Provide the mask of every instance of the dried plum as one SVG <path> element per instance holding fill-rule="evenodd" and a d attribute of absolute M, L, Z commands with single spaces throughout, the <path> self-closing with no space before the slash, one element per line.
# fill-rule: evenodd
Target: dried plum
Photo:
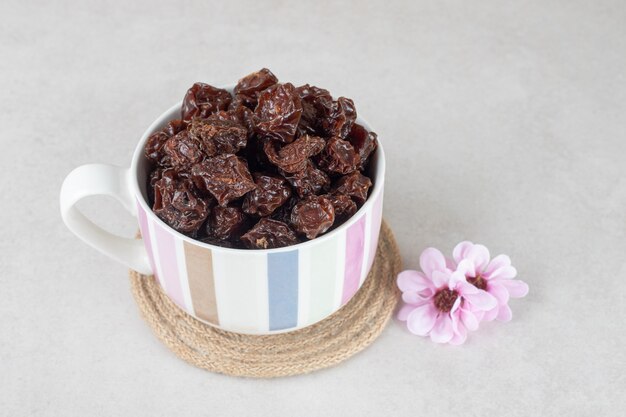
<path fill-rule="evenodd" d="M 323 196 L 309 196 L 296 204 L 293 208 L 291 215 L 291 224 L 297 232 L 305 235 L 308 239 L 312 239 L 325 232 L 333 225 L 335 218 L 335 214 L 333 205 L 330 200 Z"/>
<path fill-rule="evenodd" d="M 208 236 L 217 240 L 233 240 L 239 238 L 244 231 L 247 223 L 247 218 L 246 216 L 239 207 L 229 207 L 215 206 L 212 210 L 207 223 L 206 231 Z"/>
<path fill-rule="evenodd" d="M 244 105 L 253 109 L 257 104 L 257 97 L 260 92 L 278 83 L 277 78 L 267 67 L 241 78 L 234 89 L 234 93 L 237 99 Z"/>
<path fill-rule="evenodd" d="M 172 169 L 163 172 L 160 179 L 154 182 L 154 199 L 153 212 L 171 227 L 181 232 L 193 232 L 197 230 L 205 220 L 209 212 L 209 204 L 207 200 L 201 197 L 194 187 L 193 183 L 188 179 L 178 177 Z"/>
<path fill-rule="evenodd" d="M 189 135 L 188 131 L 185 130 L 178 133 L 167 140 L 164 145 L 163 150 L 165 154 L 169 159 L 171 166 L 181 169 L 185 169 L 196 163 L 201 161 L 205 155 L 202 151 L 202 144 Z"/>
<path fill-rule="evenodd" d="M 152 163 L 163 166 L 169 166 L 171 161 L 165 153 L 164 148 L 165 142 L 171 137 L 185 129 L 186 125 L 182 120 L 172 120 L 164 128 L 154 133 L 147 139 L 145 147 L 145 155 Z"/>
<path fill-rule="evenodd" d="M 281 83 L 268 69 L 264 68 L 240 79 L 232 94 L 226 90 L 196 82 L 186 93 L 181 108 L 181 119 L 174 120 L 148 137 L 144 151 L 149 167 L 146 194 L 153 211 L 171 227 L 197 240 L 224 247 L 266 249 L 296 244 L 302 239 L 312 239 L 340 225 L 354 215 L 367 198 L 372 182 L 364 173 L 370 160 L 378 145 L 377 136 L 356 122 L 357 113 L 353 101 L 342 96 L 335 100 L 327 90 L 306 84 L 296 88 L 291 83 Z"/>
<path fill-rule="evenodd" d="M 352 145 L 359 157 L 359 169 L 364 170 L 372 153 L 374 153 L 378 145 L 376 133 L 370 132 L 361 125 L 356 123 L 354 123 L 347 139 Z"/>
<path fill-rule="evenodd" d="M 219 205 L 225 206 L 231 201 L 241 197 L 256 187 L 251 175 L 245 163 L 235 155 L 231 154 L 226 154 L 208 158 L 206 158 L 203 162 L 193 165 L 191 172 L 191 176 L 194 182 L 199 189 L 205 191 L 210 192 L 217 201 Z"/>
<path fill-rule="evenodd" d="M 256 188 L 248 193 L 245 197 L 242 206 L 243 211 L 248 214 L 262 216 L 268 216 L 285 203 L 291 196 L 291 189 L 284 178 L 274 176 L 255 173 L 254 178 L 256 184 Z"/>
<path fill-rule="evenodd" d="M 338 179 L 333 188 L 334 193 L 347 195 L 353 199 L 357 204 L 362 205 L 367 199 L 369 188 L 373 185 L 370 179 L 359 172 L 354 172 Z"/>
<path fill-rule="evenodd" d="M 332 137 L 327 143 L 319 159 L 319 167 L 332 174 L 347 174 L 356 170 L 357 170 L 360 163 L 359 156 L 350 142 L 344 140 L 337 137 Z"/>
<path fill-rule="evenodd" d="M 181 120 L 188 121 L 194 117 L 205 118 L 218 111 L 223 110 L 227 110 L 232 98 L 231 94 L 227 90 L 214 87 L 210 85 L 202 83 L 195 83 L 187 92 L 183 100 L 181 111 Z"/>
<path fill-rule="evenodd" d="M 301 171 L 305 168 L 309 158 L 319 153 L 324 149 L 325 143 L 324 139 L 318 137 L 307 135 L 300 137 L 293 142 L 289 144 L 282 146 L 276 141 L 269 140 L 264 143 L 264 151 L 267 156 L 269 161 L 283 171 L 289 173 L 293 173 Z"/>
<path fill-rule="evenodd" d="M 333 206 L 335 213 L 335 222 L 340 223 L 346 220 L 356 213 L 358 209 L 357 204 L 348 196 L 344 194 L 329 194 L 324 196 L 329 199 Z"/>
<path fill-rule="evenodd" d="M 297 237 L 294 231 L 285 223 L 267 218 L 261 218 L 258 223 L 245 233 L 240 239 L 244 246 L 250 249 L 268 249 L 289 246 L 298 243 Z"/>
<path fill-rule="evenodd" d="M 256 132 L 262 137 L 272 138 L 288 144 L 293 141 L 301 117 L 302 109 L 300 98 L 296 92 L 294 86 L 290 83 L 284 84 L 277 84 L 266 89 L 259 94 L 258 99 L 258 104 L 254 112 L 254 121 Z"/>
<path fill-rule="evenodd" d="M 234 154 L 247 145 L 247 130 L 237 121 L 227 117 L 232 117 L 227 113 L 221 112 L 218 114 L 205 119 L 193 119 L 189 128 L 189 134 L 203 143 L 207 156 L 213 156 L 216 154 Z"/>
<path fill-rule="evenodd" d="M 318 194 L 329 187 L 330 183 L 330 179 L 327 174 L 316 167 L 314 163 L 309 160 L 304 170 L 291 174 L 283 173 L 284 176 L 301 198 L 313 194 Z"/>

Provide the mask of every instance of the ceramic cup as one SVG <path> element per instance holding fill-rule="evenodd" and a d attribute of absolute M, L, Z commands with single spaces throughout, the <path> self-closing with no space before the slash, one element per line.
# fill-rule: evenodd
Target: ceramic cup
<path fill-rule="evenodd" d="M 250 334 L 268 334 L 294 330 L 311 325 L 329 316 L 352 298 L 366 278 L 374 260 L 381 225 L 385 166 L 384 152 L 381 143 L 372 158 L 369 169 L 373 185 L 368 199 L 356 214 L 338 228 L 313 240 L 283 248 L 263 250 L 229 249 L 196 241 L 172 229 L 154 214 L 148 205 L 146 189 L 149 164 L 144 155 L 144 145 L 149 136 L 175 118 L 180 118 L 180 102 L 162 114 L 143 134 L 134 152 L 130 168 L 99 164 L 84 165 L 73 170 L 64 180 L 60 197 L 61 214 L 67 227 L 80 238 L 101 252 L 143 274 L 154 275 L 166 295 L 183 310 L 202 321 L 228 331 Z M 142 239 L 130 239 L 113 235 L 93 223 L 76 209 L 75 205 L 80 199 L 94 195 L 107 195 L 116 198 L 138 221 Z M 357 122 L 371 129 L 360 117 Z"/>

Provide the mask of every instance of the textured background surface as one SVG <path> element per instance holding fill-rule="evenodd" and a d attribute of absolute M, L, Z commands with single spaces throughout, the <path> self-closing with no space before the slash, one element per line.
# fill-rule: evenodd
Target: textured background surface
<path fill-rule="evenodd" d="M 0 161 L 5 173 L 1 182 L 0 237 L 0 415 L 264 415 L 398 415 L 617 416 L 626 413 L 626 330 L 626 206 L 626 4 L 622 1 L 466 1 L 297 2 L 180 2 L 158 7 L 148 0 L 122 3 L 4 0 L 0 6 Z M 400 243 L 406 265 L 415 268 L 420 250 L 432 244 L 448 252 L 462 238 L 484 243 L 496 253 L 507 252 L 532 291 L 527 299 L 513 301 L 514 320 L 509 324 L 487 323 L 462 347 L 441 347 L 409 334 L 397 323 L 391 323 L 374 346 L 340 366 L 308 376 L 269 381 L 245 380 L 210 374 L 182 363 L 155 340 L 136 312 L 125 269 L 76 240 L 62 225 L 58 211 L 58 192 L 62 179 L 74 166 L 95 161 L 126 165 L 143 129 L 197 80 L 223 85 L 263 66 L 268 66 L 283 80 L 313 83 L 352 98 L 385 143 L 389 164 L 385 214 Z M 130 235 L 134 232 L 134 221 L 109 199 L 93 199 L 81 207 L 110 229 Z"/>

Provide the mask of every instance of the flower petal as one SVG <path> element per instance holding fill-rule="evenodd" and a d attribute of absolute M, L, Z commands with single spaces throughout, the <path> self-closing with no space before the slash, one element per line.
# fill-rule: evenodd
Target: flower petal
<path fill-rule="evenodd" d="M 445 259 L 447 268 L 454 271 L 457 267 L 457 265 L 455 261 L 454 260 L 447 257 Z"/>
<path fill-rule="evenodd" d="M 506 279 L 513 278 L 518 274 L 515 268 L 511 266 L 511 262 L 510 258 L 506 255 L 497 255 L 487 266 L 483 274 L 487 279 L 491 279 L 502 278 Z"/>
<path fill-rule="evenodd" d="M 430 337 L 433 342 L 438 343 L 448 343 L 452 338 L 454 334 L 453 330 L 452 321 L 449 314 L 440 314 L 430 332 Z"/>
<path fill-rule="evenodd" d="M 474 314 L 474 313 L 469 310 L 465 309 L 460 309 L 459 315 L 460 319 L 463 324 L 468 330 L 473 331 L 477 330 L 479 326 L 479 322 L 478 318 Z"/>
<path fill-rule="evenodd" d="M 410 291 L 407 291 L 402 293 L 402 299 L 405 303 L 413 305 L 415 307 L 423 304 L 427 302 L 429 302 L 429 297 L 423 297 L 418 293 Z"/>
<path fill-rule="evenodd" d="M 483 245 L 479 244 L 475 244 L 469 251 L 467 258 L 468 259 L 472 260 L 474 264 L 477 271 L 480 272 L 484 271 L 485 267 L 489 264 L 490 256 L 489 250 Z"/>
<path fill-rule="evenodd" d="M 461 260 L 466 258 L 469 251 L 474 245 L 472 242 L 468 241 L 463 241 L 456 245 L 454 249 L 453 250 L 453 258 L 457 263 L 457 264 L 461 262 Z"/>
<path fill-rule="evenodd" d="M 462 322 L 459 314 L 451 314 L 452 325 L 453 329 L 453 336 L 449 343 L 453 345 L 459 345 L 465 342 L 467 335 L 467 330 Z"/>
<path fill-rule="evenodd" d="M 420 266 L 422 270 L 427 277 L 432 277 L 433 271 L 446 271 L 446 262 L 444 257 L 442 253 L 437 249 L 431 247 L 424 250 L 420 256 Z"/>
<path fill-rule="evenodd" d="M 402 291 L 411 291 L 418 292 L 430 288 L 432 289 L 433 287 L 432 281 L 426 277 L 423 273 L 413 270 L 406 270 L 399 273 L 397 279 L 397 284 L 398 288 Z"/>
<path fill-rule="evenodd" d="M 451 275 L 449 271 L 445 272 L 439 271 L 433 271 L 432 274 L 432 278 L 433 286 L 437 289 L 439 289 L 443 287 L 447 287 L 450 280 Z"/>
<path fill-rule="evenodd" d="M 422 336 L 427 336 L 435 324 L 435 323 L 439 314 L 439 312 L 432 303 L 427 303 L 416 308 L 407 316 L 407 327 L 411 333 Z"/>
<path fill-rule="evenodd" d="M 449 282 L 448 283 L 449 289 L 455 289 L 457 286 L 459 282 L 467 282 L 465 273 L 462 271 L 457 270 L 452 273 L 449 278 Z"/>
<path fill-rule="evenodd" d="M 512 318 L 512 312 L 510 308 L 507 304 L 500 306 L 496 318 L 498 321 L 507 322 L 511 320 Z"/>
<path fill-rule="evenodd" d="M 460 326 L 458 330 L 454 332 L 452 339 L 448 342 L 452 345 L 460 345 L 464 343 L 466 341 L 467 337 L 467 331 L 464 326 Z"/>
<path fill-rule="evenodd" d="M 496 281 L 490 281 L 487 287 L 487 291 L 497 299 L 499 304 L 502 305 L 507 304 L 509 300 L 509 292 L 506 287 L 501 284 L 502 280 L 498 280 Z"/>
<path fill-rule="evenodd" d="M 456 272 L 462 273 L 465 277 L 473 277 L 477 276 L 477 273 L 476 268 L 474 264 L 471 260 L 467 259 L 463 259 L 462 261 L 457 264 Z"/>
<path fill-rule="evenodd" d="M 402 321 L 406 321 L 408 316 L 411 312 L 417 308 L 416 306 L 408 304 L 403 304 L 398 311 L 397 316 L 398 319 Z"/>
<path fill-rule="evenodd" d="M 477 311 L 474 313 L 478 313 L 482 314 L 482 318 L 480 318 L 480 321 L 493 321 L 496 317 L 498 314 L 500 306 L 497 306 L 492 309 L 485 312 L 481 311 Z"/>
<path fill-rule="evenodd" d="M 497 301 L 495 297 L 483 290 L 479 290 L 475 293 L 464 293 L 463 296 L 472 306 L 473 309 L 487 311 L 497 306 Z"/>
<path fill-rule="evenodd" d="M 514 298 L 519 298 L 523 297 L 527 295 L 529 291 L 528 285 L 524 282 L 520 280 L 506 279 L 498 280 L 496 282 L 501 285 L 505 287 L 508 291 L 509 295 Z"/>

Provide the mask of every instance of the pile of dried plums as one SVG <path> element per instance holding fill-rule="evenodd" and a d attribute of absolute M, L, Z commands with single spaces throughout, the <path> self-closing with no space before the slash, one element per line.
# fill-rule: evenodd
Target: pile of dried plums
<path fill-rule="evenodd" d="M 369 159 L 377 147 L 377 135 L 355 122 L 357 115 L 353 100 L 343 97 L 334 100 L 327 90 L 308 85 L 296 87 L 289 83 L 279 83 L 274 74 L 266 68 L 240 79 L 232 96 L 229 91 L 201 83 L 194 84 L 184 96 L 180 120 L 172 120 L 166 127 L 150 136 L 146 143 L 145 154 L 152 165 L 148 187 L 149 200 L 154 212 L 165 222 L 176 230 L 200 241 L 226 247 L 263 249 L 287 246 L 314 238 L 341 224 L 354 214 L 367 198 L 372 182 L 365 174 Z"/>

